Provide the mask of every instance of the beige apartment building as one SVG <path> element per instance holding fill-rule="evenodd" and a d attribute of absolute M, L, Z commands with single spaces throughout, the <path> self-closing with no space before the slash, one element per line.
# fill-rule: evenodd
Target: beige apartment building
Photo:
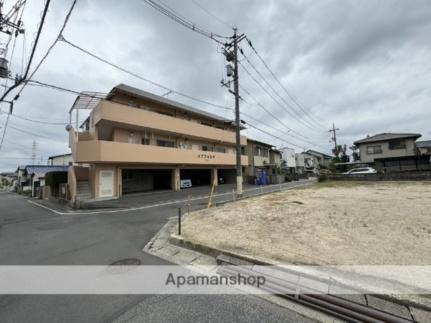
<path fill-rule="evenodd" d="M 89 116 L 79 130 L 69 125 L 69 144 L 72 152 L 74 165 L 69 169 L 68 180 L 71 201 L 94 198 L 116 198 L 128 193 L 168 189 L 179 191 L 184 180 L 190 180 L 193 186 L 223 183 L 236 183 L 235 123 L 230 120 L 126 85 L 120 84 L 112 89 L 106 97 L 97 99 L 79 96 L 70 110 L 71 115 L 83 108 L 92 108 Z M 242 165 L 248 166 L 248 158 L 245 154 L 241 159 Z M 246 137 L 241 135 L 241 144 L 245 147 L 247 143 Z"/>

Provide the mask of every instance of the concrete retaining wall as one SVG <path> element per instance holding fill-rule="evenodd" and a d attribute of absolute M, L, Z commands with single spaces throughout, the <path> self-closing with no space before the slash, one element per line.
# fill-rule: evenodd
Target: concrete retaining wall
<path fill-rule="evenodd" d="M 401 172 L 381 174 L 353 174 L 351 175 L 337 174 L 327 175 L 330 180 L 363 181 L 383 181 L 414 180 L 431 180 L 431 171 L 404 171 L 406 172 Z"/>

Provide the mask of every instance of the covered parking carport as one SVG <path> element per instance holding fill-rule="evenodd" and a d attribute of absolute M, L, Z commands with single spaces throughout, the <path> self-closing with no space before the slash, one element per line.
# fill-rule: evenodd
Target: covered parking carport
<path fill-rule="evenodd" d="M 149 169 L 123 168 L 122 171 L 122 194 L 155 191 L 160 190 L 172 190 L 172 169 Z"/>
<path fill-rule="evenodd" d="M 218 170 L 217 168 L 218 180 L 218 184 L 235 184 L 236 182 L 236 169 L 232 168 L 219 168 Z"/>
<path fill-rule="evenodd" d="M 181 180 L 190 179 L 193 187 L 198 186 L 207 186 L 211 185 L 211 169 L 189 169 L 185 168 L 180 170 L 180 178 Z"/>

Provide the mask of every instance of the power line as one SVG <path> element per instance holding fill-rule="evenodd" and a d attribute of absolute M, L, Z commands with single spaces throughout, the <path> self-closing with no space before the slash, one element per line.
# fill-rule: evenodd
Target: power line
<path fill-rule="evenodd" d="M 28 78 L 28 79 L 32 79 L 35 74 L 47 58 L 54 47 L 62 37 L 62 35 L 66 27 L 72 13 L 76 4 L 76 0 L 74 0 L 65 18 L 57 37 L 48 49 L 45 54 L 39 62 Z M 21 94 L 25 87 L 27 83 L 25 81 L 23 86 L 18 93 L 16 97 L 17 97 Z M 23 78 L 27 80 L 27 77 Z"/>
<path fill-rule="evenodd" d="M 241 66 L 244 70 L 261 89 L 279 106 L 283 108 L 283 110 L 287 112 L 292 118 L 296 119 L 296 117 L 288 110 L 284 108 L 283 104 L 279 104 L 281 103 L 275 98 L 274 97 L 251 73 L 241 62 L 240 64 Z M 286 126 L 289 130 L 301 136 L 302 136 L 302 135 L 298 132 Z M 308 137 L 303 136 L 304 137 L 306 138 Z"/>
<path fill-rule="evenodd" d="M 9 60 L 10 63 L 12 63 L 14 54 L 15 52 L 17 38 L 17 34 L 15 32 L 14 34 L 15 36 L 11 53 Z M 22 8 L 19 18 L 19 21 L 21 21 L 25 9 L 26 3 L 26 1 L 24 1 L 24 2 L 20 8 Z M 5 51 L 5 58 L 6 58 L 9 45 L 10 42 L 13 34 L 11 34 L 7 43 Z M 5 90 L 7 87 L 8 83 L 10 79 L 15 80 L 15 79 L 7 77 L 4 83 Z M 0 107 L 2 104 L 2 102 L 0 102 Z M 17 16 L 15 17 L 18 17 L 18 13 L 17 11 Z M 25 33 L 24 31 L 24 35 L 25 37 Z M 0 110 L 1 112 L 1 107 Z M 0 146 L 1 148 L 1 144 Z"/>
<path fill-rule="evenodd" d="M 5 122 L 2 136 L 0 143 L 0 150 L 1 150 L 5 138 L 6 132 L 8 126 L 10 115 L 11 114 L 8 114 Z"/>
<path fill-rule="evenodd" d="M 83 92 L 78 91 L 55 85 L 47 83 L 34 80 L 27 80 L 26 83 L 31 86 L 36 86 L 54 89 L 60 91 L 76 95 L 87 96 L 85 97 L 96 98 L 102 98 L 101 94 L 97 94 L 93 95 L 89 93 Z M 107 94 L 102 94 L 105 95 Z"/>
<path fill-rule="evenodd" d="M 249 91 L 242 86 L 240 86 L 241 90 L 245 92 L 256 104 L 274 119 L 278 122 L 284 127 L 290 131 L 297 134 L 302 137 L 306 139 L 308 139 L 307 137 L 303 136 L 292 129 L 280 119 L 275 115 L 268 109 L 253 97 Z"/>
<path fill-rule="evenodd" d="M 298 116 L 298 121 L 299 121 L 307 127 L 312 130 L 318 130 L 315 125 L 312 124 L 303 120 L 301 114 L 297 112 L 295 108 L 282 97 L 267 80 L 254 65 L 246 55 L 242 52 L 243 57 L 252 68 L 259 76 L 272 91 L 272 92 L 280 98 L 287 106 L 291 107 L 293 112 Z M 283 105 L 280 106 L 284 109 L 284 110 L 290 114 L 289 110 Z M 246 68 L 243 66 L 242 64 L 243 68 Z"/>
<path fill-rule="evenodd" d="M 46 136 L 39 134 L 31 132 L 27 130 L 25 130 L 9 125 L 9 128 L 16 130 L 16 131 L 36 137 L 44 138 L 46 139 L 55 140 L 55 138 Z"/>
<path fill-rule="evenodd" d="M 50 0 L 46 0 L 41 19 L 38 30 L 36 36 L 34 44 L 32 48 L 30 56 L 25 72 L 24 76 L 17 82 L 5 91 L 0 99 L 0 102 L 4 101 L 5 97 L 14 89 L 20 85 L 22 84 L 23 80 L 27 78 L 34 56 L 40 37 L 45 21 L 48 10 L 50 4 Z"/>
<path fill-rule="evenodd" d="M 84 53 L 100 61 L 134 77 L 144 81 L 158 87 L 163 89 L 166 91 L 171 91 L 171 92 L 186 98 L 197 102 L 202 103 L 215 107 L 227 110 L 232 110 L 229 108 L 216 104 L 188 95 L 167 87 L 144 77 L 128 70 L 120 66 L 108 61 L 105 59 L 69 41 L 63 37 L 61 40 L 66 43 Z"/>
<path fill-rule="evenodd" d="M 222 44 L 223 42 L 215 38 L 225 38 L 225 39 L 229 38 L 206 30 L 202 28 L 197 26 L 196 24 L 181 16 L 168 6 L 160 1 L 148 0 L 142 0 L 146 3 L 158 11 L 172 20 L 194 32 L 198 33 L 218 43 Z"/>
<path fill-rule="evenodd" d="M 13 145 L 16 146 L 26 149 L 29 149 L 30 147 L 31 146 L 27 146 L 21 143 L 16 143 L 18 142 L 12 141 L 10 140 L 5 138 L 5 143 L 8 143 Z"/>
<path fill-rule="evenodd" d="M 225 26 L 231 29 L 233 29 L 233 25 L 232 27 L 231 25 L 208 10 L 196 0 L 192 0 L 193 3 L 203 11 L 215 19 L 220 23 Z"/>
<path fill-rule="evenodd" d="M 292 96 L 275 74 L 261 56 L 255 48 L 252 43 L 250 39 L 247 38 L 248 43 L 250 47 L 255 53 L 256 55 L 265 67 L 276 81 L 279 85 L 294 103 L 308 116 L 310 120 L 311 120 L 320 127 L 324 129 L 326 129 L 326 127 L 324 126 L 307 112 L 305 108 L 295 99 L 293 95 Z"/>
<path fill-rule="evenodd" d="M 254 129 L 259 131 L 267 135 L 284 142 L 292 146 L 294 146 L 301 149 L 307 149 L 304 147 L 302 147 L 286 140 L 278 136 L 272 134 L 266 131 L 261 129 L 254 125 L 248 122 L 246 122 L 246 124 Z"/>
<path fill-rule="evenodd" d="M 0 160 L 33 160 L 33 158 L 27 157 L 18 157 L 6 156 L 2 156 L 1 155 Z"/>
<path fill-rule="evenodd" d="M 69 123 L 65 122 L 51 122 L 38 120 L 32 119 L 18 115 L 14 114 L 10 114 L 14 117 L 23 120 L 35 123 L 47 125 L 66 125 Z M 5 114 L 4 112 L 1 113 Z"/>
<path fill-rule="evenodd" d="M 268 128 L 275 130 L 282 133 L 281 137 L 282 136 L 286 135 L 286 132 L 283 131 L 279 129 L 269 125 L 265 123 L 260 120 L 258 120 L 250 115 L 243 112 L 241 112 L 242 115 L 247 117 L 248 118 L 249 118 L 255 122 L 257 122 L 267 127 Z M 305 140 L 295 137 L 291 137 L 296 139 L 307 143 L 311 145 L 312 146 L 321 148 L 326 149 L 326 147 L 324 147 L 315 143 Z"/>

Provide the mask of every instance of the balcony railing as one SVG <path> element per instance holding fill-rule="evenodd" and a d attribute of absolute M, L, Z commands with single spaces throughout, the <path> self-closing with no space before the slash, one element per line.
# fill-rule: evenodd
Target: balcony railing
<path fill-rule="evenodd" d="M 171 148 L 149 145 L 141 145 L 117 142 L 96 140 L 75 141 L 72 151 L 75 162 L 88 163 L 129 163 L 152 164 L 163 164 L 167 165 L 171 164 L 198 165 L 205 165 L 234 166 L 236 163 L 236 154 L 212 152 L 188 149 Z M 248 165 L 248 156 L 241 156 L 241 162 L 244 166 Z"/>
<path fill-rule="evenodd" d="M 133 107 L 128 106 L 110 101 L 102 100 L 95 108 L 93 112 L 94 122 L 96 125 L 101 121 L 108 122 L 115 126 L 127 128 L 131 127 L 136 128 L 148 129 L 186 136 L 190 138 L 199 139 L 204 139 L 207 141 L 232 144 L 236 144 L 235 132 L 230 130 L 225 130 L 201 124 L 191 121 Z M 246 146 L 246 137 L 241 135 L 241 144 Z"/>

